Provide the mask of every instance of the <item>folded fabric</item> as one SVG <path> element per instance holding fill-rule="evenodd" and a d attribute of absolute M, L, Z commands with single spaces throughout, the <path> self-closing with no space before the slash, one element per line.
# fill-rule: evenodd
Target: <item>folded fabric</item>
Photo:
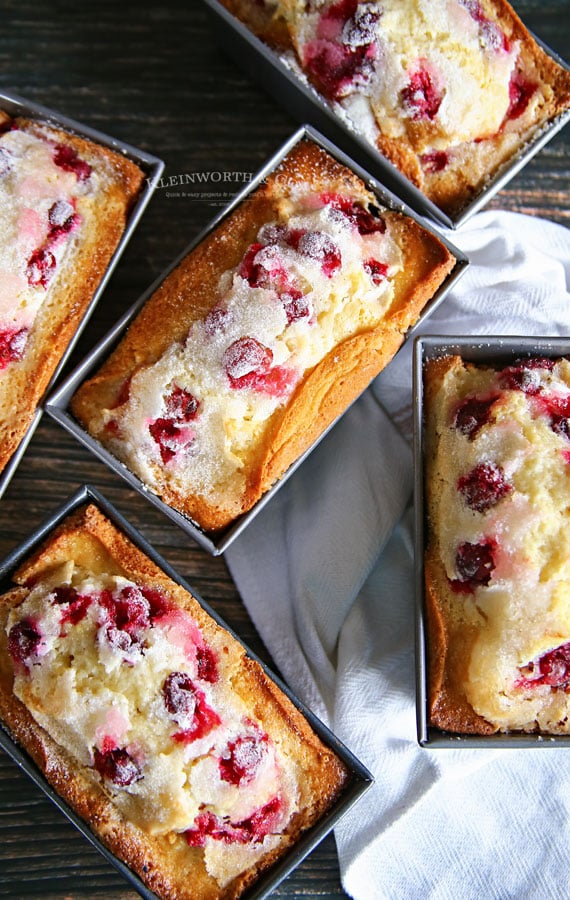
<path fill-rule="evenodd" d="M 425 749 L 418 746 L 415 727 L 413 533 L 411 494 L 413 481 L 411 345 L 410 341 L 364 395 L 359 399 L 226 553 L 226 560 L 244 603 L 286 681 L 374 773 L 374 785 L 335 829 L 344 889 L 356 900 L 427 898 L 531 898 L 538 900 L 567 896 L 570 867 L 565 851 L 570 824 L 570 786 L 563 776 L 566 750 L 553 748 L 512 750 L 476 749 Z M 480 213 L 449 238 L 469 256 L 470 268 L 422 328 L 422 333 L 453 334 L 570 335 L 570 231 L 544 220 L 501 211 Z"/>

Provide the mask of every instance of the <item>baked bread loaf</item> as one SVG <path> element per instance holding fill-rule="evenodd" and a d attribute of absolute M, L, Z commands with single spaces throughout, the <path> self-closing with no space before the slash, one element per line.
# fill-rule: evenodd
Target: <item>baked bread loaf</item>
<path fill-rule="evenodd" d="M 0 112 L 0 363 L 0 471 L 4 469 L 27 431 L 50 380 L 79 325 L 106 270 L 124 230 L 127 216 L 144 180 L 144 173 L 129 159 L 102 146 L 36 120 L 13 119 Z"/>
<path fill-rule="evenodd" d="M 211 618 L 194 597 L 169 578 L 93 505 L 89 504 L 68 517 L 14 575 L 14 588 L 0 598 L 0 716 L 17 742 L 24 747 L 59 794 L 82 816 L 102 842 L 160 897 L 181 900 L 216 900 L 240 897 L 245 889 L 331 807 L 350 777 L 345 765 L 318 739 L 305 718 L 235 639 Z"/>
<path fill-rule="evenodd" d="M 309 139 L 298 143 L 274 172 L 227 217 L 172 271 L 138 314 L 119 345 L 99 371 L 79 388 L 71 402 L 71 410 L 84 427 L 169 505 L 186 515 L 207 532 L 220 531 L 253 506 L 256 501 L 355 399 L 396 352 L 409 328 L 457 261 L 438 239 L 406 215 L 377 207 L 377 199 L 354 174 Z"/>
<path fill-rule="evenodd" d="M 570 106 L 570 74 L 541 49 L 506 0 L 380 0 L 376 2 L 348 0 L 221 0 L 222 4 L 279 54 L 301 79 L 310 85 L 350 129 L 374 146 L 438 207 L 454 218 L 485 188 L 501 167 L 514 159 L 535 135 Z"/>
<path fill-rule="evenodd" d="M 428 640 L 429 714 L 431 724 L 453 732 L 488 734 L 495 732 L 536 732 L 551 734 L 570 733 L 570 363 L 567 359 L 525 358 L 501 369 L 468 363 L 455 355 L 427 361 L 425 371 L 425 402 L 427 539 L 425 557 L 425 597 Z"/>

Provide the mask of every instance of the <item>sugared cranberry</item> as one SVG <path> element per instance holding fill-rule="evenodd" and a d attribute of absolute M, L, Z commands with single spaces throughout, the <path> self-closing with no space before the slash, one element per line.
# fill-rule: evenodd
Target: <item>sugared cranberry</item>
<path fill-rule="evenodd" d="M 150 625 L 150 604 L 139 589 L 135 586 L 127 586 L 121 589 L 115 604 L 115 620 L 117 627 L 131 634 Z"/>
<path fill-rule="evenodd" d="M 258 242 L 250 245 L 243 258 L 238 269 L 238 274 L 243 278 L 253 287 L 261 286 L 260 283 L 264 275 L 263 267 L 255 262 L 258 252 L 263 249 L 264 245 Z"/>
<path fill-rule="evenodd" d="M 537 84 L 529 81 L 520 72 L 513 72 L 509 86 L 509 106 L 505 118 L 508 120 L 516 120 L 525 112 L 529 104 L 530 100 L 537 88 Z"/>
<path fill-rule="evenodd" d="M 301 291 L 293 288 L 279 296 L 285 310 L 288 324 L 291 324 L 296 321 L 307 318 L 311 315 L 311 307 L 307 298 Z"/>
<path fill-rule="evenodd" d="M 46 247 L 36 250 L 28 260 L 26 272 L 28 283 L 32 286 L 39 286 L 46 288 L 54 273 L 56 266 L 56 260 L 54 255 Z"/>
<path fill-rule="evenodd" d="M 341 0 L 324 11 L 318 22 L 316 39 L 307 43 L 303 50 L 304 64 L 317 88 L 329 99 L 339 99 L 349 92 L 354 83 L 362 83 L 370 77 L 377 53 L 375 37 L 375 26 L 380 14 L 371 4 L 358 4 L 356 0 Z"/>
<path fill-rule="evenodd" d="M 90 165 L 84 160 L 79 157 L 77 150 L 70 146 L 58 143 L 54 149 L 53 158 L 55 164 L 59 167 L 66 171 L 74 173 L 79 181 L 85 181 L 90 175 L 92 170 Z"/>
<path fill-rule="evenodd" d="M 431 151 L 431 152 L 420 155 L 420 162 L 425 172 L 429 174 L 435 174 L 444 170 L 449 162 L 449 155 L 444 151 Z"/>
<path fill-rule="evenodd" d="M 334 209 L 340 211 L 358 230 L 361 235 L 368 235 L 378 233 L 385 233 L 386 229 L 386 224 L 378 212 L 370 208 L 366 208 L 352 199 L 335 193 L 327 192 L 321 193 L 321 199 L 324 204 L 330 206 Z"/>
<path fill-rule="evenodd" d="M 434 82 L 434 77 L 424 61 L 420 61 L 419 67 L 409 74 L 409 83 L 401 92 L 402 103 L 413 119 L 424 119 L 433 120 L 438 112 L 443 98 L 442 94 Z"/>
<path fill-rule="evenodd" d="M 551 393 L 542 393 L 535 398 L 535 402 L 542 413 L 548 417 L 551 429 L 557 434 L 569 438 L 570 436 L 570 395 L 564 396 Z"/>
<path fill-rule="evenodd" d="M 204 846 L 207 837 L 230 844 L 243 844 L 262 841 L 267 835 L 276 831 L 282 810 L 282 802 L 279 797 L 275 797 L 262 807 L 258 809 L 248 818 L 238 823 L 233 823 L 219 818 L 209 811 L 201 812 L 194 820 L 193 827 L 185 832 L 185 837 L 189 845 L 200 847 Z"/>
<path fill-rule="evenodd" d="M 230 741 L 222 753 L 218 763 L 221 779 L 236 786 L 242 786 L 252 781 L 256 774 L 267 750 L 267 736 L 257 730 L 254 734 L 238 736 L 235 741 Z"/>
<path fill-rule="evenodd" d="M 464 6 L 479 27 L 479 32 L 482 44 L 488 50 L 492 52 L 509 51 L 510 47 L 509 42 L 507 37 L 500 27 L 486 16 L 482 7 L 478 0 L 460 0 L 461 5 Z"/>
<path fill-rule="evenodd" d="M 197 648 L 196 654 L 197 666 L 197 670 L 198 678 L 208 683 L 215 684 L 218 680 L 219 676 L 216 656 L 212 648 L 205 644 Z"/>
<path fill-rule="evenodd" d="M 0 333 L 0 371 L 4 369 L 11 363 L 22 358 L 27 341 L 29 332 L 26 327 L 16 331 L 12 330 L 7 330 Z"/>
<path fill-rule="evenodd" d="M 223 355 L 223 366 L 232 387 L 238 389 L 252 386 L 255 382 L 257 375 L 268 372 L 271 366 L 273 358 L 272 350 L 253 337 L 245 336 L 234 341 L 225 351 Z"/>
<path fill-rule="evenodd" d="M 143 777 L 139 766 L 126 749 L 122 748 L 107 749 L 101 750 L 94 748 L 94 767 L 101 776 L 118 787 L 126 787 L 138 781 Z"/>
<path fill-rule="evenodd" d="M 65 605 L 66 607 L 62 612 L 61 621 L 63 634 L 65 624 L 76 625 L 85 618 L 92 602 L 92 597 L 88 595 L 79 595 L 72 586 L 60 586 L 53 591 L 54 597 L 54 602 L 60 605 Z"/>
<path fill-rule="evenodd" d="M 505 389 L 520 390 L 529 395 L 534 395 L 539 391 L 541 383 L 541 378 L 538 370 L 542 370 L 552 371 L 554 364 L 554 360 L 548 358 L 534 357 L 527 360 L 522 360 L 515 362 L 512 366 L 508 366 L 498 373 L 498 380 L 501 387 Z"/>
<path fill-rule="evenodd" d="M 188 391 L 174 384 L 173 389 L 165 399 L 166 411 L 169 416 L 174 418 L 180 422 L 190 422 L 196 418 L 200 405 L 198 400 Z"/>
<path fill-rule="evenodd" d="M 220 306 L 216 306 L 209 311 L 204 320 L 204 327 L 206 334 L 210 337 L 223 332 L 231 317 L 231 313 L 226 309 Z"/>
<path fill-rule="evenodd" d="M 479 543 L 462 542 L 457 549 L 455 563 L 459 579 L 452 584 L 459 589 L 465 589 L 472 591 L 479 587 L 488 585 L 495 567 L 494 557 L 497 545 L 495 540 L 489 539 Z"/>
<path fill-rule="evenodd" d="M 55 241 L 69 233 L 79 224 L 79 217 L 72 204 L 64 200 L 58 200 L 50 208 L 48 214 L 49 227 L 48 236 L 48 241 Z"/>
<path fill-rule="evenodd" d="M 374 285 L 378 286 L 386 279 L 388 271 L 388 266 L 380 261 L 373 259 L 368 259 L 363 263 L 363 267 L 371 279 Z"/>
<path fill-rule="evenodd" d="M 175 740 L 183 743 L 193 741 L 206 735 L 221 722 L 219 715 L 207 704 L 204 693 L 196 688 L 188 674 L 181 672 L 173 672 L 166 679 L 163 685 L 162 692 L 165 706 L 175 723 L 181 727 L 182 731 L 174 735 Z"/>
<path fill-rule="evenodd" d="M 506 481 L 502 467 L 491 463 L 480 463 L 469 472 L 458 480 L 458 489 L 468 506 L 475 511 L 482 513 L 494 506 L 512 490 L 512 485 Z"/>
<path fill-rule="evenodd" d="M 319 262 L 325 276 L 330 278 L 340 270 L 342 264 L 342 260 L 340 251 L 337 245 L 327 234 L 317 231 L 306 231 L 300 237 L 297 244 L 297 249 L 300 254 L 308 258 Z"/>
<path fill-rule="evenodd" d="M 535 687 L 541 685 L 547 685 L 553 688 L 566 687 L 570 681 L 570 643 L 566 643 L 542 655 L 536 662 L 532 662 L 521 670 L 524 676 L 521 680 L 525 687 Z"/>
<path fill-rule="evenodd" d="M 36 624 L 30 619 L 26 618 L 13 625 L 8 634 L 8 649 L 15 664 L 26 668 L 31 657 L 36 654 L 42 639 L 41 634 Z"/>
<path fill-rule="evenodd" d="M 463 434 L 473 440 L 479 430 L 490 421 L 492 407 L 498 396 L 493 396 L 488 398 L 482 399 L 475 397 L 467 397 L 460 405 L 455 413 L 454 422 L 454 426 Z"/>

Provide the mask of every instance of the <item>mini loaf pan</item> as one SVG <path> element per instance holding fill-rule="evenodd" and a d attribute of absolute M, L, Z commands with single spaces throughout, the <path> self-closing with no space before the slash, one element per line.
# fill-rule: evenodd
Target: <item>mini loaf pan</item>
<path fill-rule="evenodd" d="M 223 50 L 257 83 L 261 85 L 284 106 L 298 121 L 309 122 L 329 137 L 339 147 L 419 213 L 449 228 L 455 229 L 480 210 L 559 132 L 570 119 L 570 109 L 531 139 L 523 152 L 519 153 L 490 180 L 484 190 L 477 196 L 457 215 L 451 217 L 430 200 L 385 157 L 364 138 L 348 127 L 321 96 L 292 70 L 275 51 L 258 38 L 217 0 L 204 0 L 212 20 L 213 31 Z M 568 68 L 567 64 L 534 35 L 538 44 L 563 67 Z"/>
<path fill-rule="evenodd" d="M 34 103 L 12 93 L 0 92 L 0 109 L 12 116 L 32 119 L 88 139 L 126 157 L 136 163 L 145 174 L 146 178 L 136 201 L 130 210 L 124 232 L 104 274 L 74 335 L 53 374 L 44 396 L 48 395 L 65 365 L 103 292 L 154 191 L 164 169 L 164 162 L 157 157 L 80 123 L 42 105 Z M 32 422 L 20 444 L 0 477 L 0 498 L 5 491 L 41 418 L 42 409 L 40 405 Z"/>
<path fill-rule="evenodd" d="M 387 189 L 354 163 L 325 138 L 309 126 L 303 126 L 291 137 L 246 186 L 209 224 L 157 279 L 67 379 L 48 399 L 45 408 L 48 413 L 118 474 L 213 555 L 222 554 L 299 466 L 335 423 L 329 427 L 309 449 L 291 465 L 285 474 L 251 509 L 223 532 L 214 536 L 206 532 L 188 518 L 165 503 L 149 489 L 115 457 L 84 430 L 70 412 L 68 407 L 73 395 L 83 381 L 98 367 L 114 348 L 146 301 L 181 260 L 193 249 L 267 177 L 298 142 L 304 139 L 312 140 L 360 177 L 378 198 L 380 204 L 408 215 L 429 231 L 436 232 Z M 455 266 L 423 311 L 416 324 L 407 337 L 421 327 L 426 318 L 439 304 L 465 270 L 468 263 L 467 257 L 439 234 L 439 239 L 448 247 L 456 260 Z"/>
<path fill-rule="evenodd" d="M 302 713 L 313 730 L 323 742 L 345 765 L 349 773 L 346 786 L 331 809 L 303 835 L 275 865 L 266 871 L 244 895 L 243 900 L 264 900 L 332 830 L 340 819 L 372 785 L 374 779 L 371 773 L 333 733 L 291 691 L 277 675 L 264 663 L 196 592 L 153 548 L 142 536 L 97 489 L 89 485 L 83 485 L 32 534 L 0 563 L 0 594 L 12 587 L 12 575 L 28 556 L 37 550 L 55 529 L 71 514 L 91 502 L 172 580 L 191 594 L 214 620 L 242 644 L 248 656 L 258 662 L 264 671 Z M 12 739 L 8 728 L 0 721 L 0 747 L 31 779 L 67 818 L 86 838 L 127 880 L 138 893 L 147 900 L 158 900 L 155 895 L 128 866 L 114 855 L 91 830 L 85 821 L 75 813 L 53 788 L 25 751 Z"/>
<path fill-rule="evenodd" d="M 569 746 L 570 735 L 552 735 L 520 732 L 500 733 L 485 736 L 451 733 L 430 725 L 428 721 L 428 692 L 427 683 L 428 661 L 427 632 L 424 601 L 424 552 L 426 540 L 426 522 L 424 484 L 425 449 L 424 440 L 423 377 L 425 363 L 429 360 L 454 355 L 476 364 L 487 364 L 501 368 L 511 364 L 517 359 L 533 356 L 556 358 L 570 355 L 570 339 L 547 337 L 516 337 L 492 336 L 476 339 L 465 337 L 429 335 L 417 337 L 414 342 L 413 373 L 414 433 L 414 478 L 415 535 L 416 651 L 416 715 L 418 744 L 427 748 L 480 747 L 503 748 Z"/>

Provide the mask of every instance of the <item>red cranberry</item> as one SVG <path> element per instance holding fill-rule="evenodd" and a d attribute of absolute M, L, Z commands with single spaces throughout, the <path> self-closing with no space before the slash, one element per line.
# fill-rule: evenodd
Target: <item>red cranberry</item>
<path fill-rule="evenodd" d="M 317 231 L 313 232 L 307 231 L 300 236 L 298 243 L 298 252 L 302 255 L 319 262 L 325 276 L 330 278 L 340 270 L 342 262 L 340 250 L 336 244 L 329 236 L 322 232 Z"/>
<path fill-rule="evenodd" d="M 70 146 L 62 144 L 57 144 L 54 150 L 53 159 L 56 165 L 66 171 L 74 173 L 79 181 L 85 181 L 90 175 L 92 170 L 90 165 L 84 160 L 79 157 L 76 149 Z"/>
<path fill-rule="evenodd" d="M 498 375 L 498 380 L 501 387 L 505 389 L 520 390 L 529 395 L 535 394 L 540 390 L 541 380 L 538 370 L 544 369 L 548 371 L 552 371 L 554 367 L 554 360 L 547 358 L 534 357 L 527 360 L 518 361 L 511 366 L 505 368 Z"/>
<path fill-rule="evenodd" d="M 17 331 L 9 330 L 0 333 L 0 371 L 4 369 L 11 363 L 22 358 L 26 345 L 29 332 L 28 328 L 23 328 Z"/>
<path fill-rule="evenodd" d="M 212 648 L 205 644 L 197 648 L 196 654 L 197 664 L 197 672 L 198 678 L 208 683 L 215 684 L 218 680 L 219 676 L 216 656 Z"/>
<path fill-rule="evenodd" d="M 509 107 L 506 114 L 506 120 L 517 120 L 526 110 L 532 96 L 535 92 L 537 88 L 537 84 L 529 81 L 519 72 L 513 72 L 509 86 Z"/>
<path fill-rule="evenodd" d="M 54 255 L 47 248 L 40 248 L 34 252 L 28 261 L 26 272 L 28 283 L 32 286 L 41 286 L 46 288 L 54 273 L 56 266 L 56 260 Z"/>
<path fill-rule="evenodd" d="M 541 394 L 537 399 L 538 406 L 549 419 L 550 426 L 555 433 L 565 437 L 570 438 L 570 396 L 560 396 L 553 394 Z"/>
<path fill-rule="evenodd" d="M 146 628 L 150 625 L 150 604 L 139 589 L 135 586 L 127 586 L 122 588 L 115 602 L 115 621 L 118 628 L 126 631 L 131 634 L 139 630 Z"/>
<path fill-rule="evenodd" d="M 444 151 L 434 151 L 420 155 L 420 162 L 425 172 L 429 174 L 435 174 L 444 170 L 449 162 L 449 155 Z"/>
<path fill-rule="evenodd" d="M 296 321 L 309 317 L 311 313 L 311 308 L 307 297 L 299 290 L 295 288 L 291 289 L 281 294 L 280 299 L 285 309 L 288 325 Z"/>
<path fill-rule="evenodd" d="M 266 751 L 268 737 L 257 730 L 255 734 L 239 736 L 235 740 L 228 743 L 219 760 L 220 779 L 237 786 L 242 786 L 252 781 L 260 766 Z"/>
<path fill-rule="evenodd" d="M 462 542 L 457 549 L 455 562 L 459 577 L 458 581 L 453 582 L 454 586 L 472 591 L 479 587 L 488 585 L 495 566 L 494 555 L 496 551 L 496 540 L 489 539 L 479 543 Z"/>
<path fill-rule="evenodd" d="M 486 49 L 494 52 L 509 51 L 510 47 L 508 39 L 502 30 L 498 25 L 487 18 L 479 1 L 477 0 L 460 0 L 461 5 L 464 6 L 474 20 L 478 23 L 481 40 Z"/>
<path fill-rule="evenodd" d="M 433 120 L 437 114 L 443 98 L 435 84 L 431 73 L 420 60 L 420 66 L 409 75 L 409 83 L 401 92 L 402 103 L 413 119 L 426 119 Z"/>
<path fill-rule="evenodd" d="M 197 689 L 187 674 L 182 672 L 173 672 L 166 679 L 163 685 L 162 691 L 165 707 L 175 722 L 184 730 L 173 738 L 179 742 L 190 742 L 206 735 L 221 722 L 216 712 L 207 704 L 203 692 Z"/>
<path fill-rule="evenodd" d="M 196 418 L 200 405 L 198 400 L 188 391 L 174 384 L 173 391 L 165 398 L 166 410 L 167 414 L 180 422 L 189 422 Z"/>
<path fill-rule="evenodd" d="M 122 748 L 108 749 L 101 751 L 96 748 L 94 750 L 94 767 L 101 776 L 118 787 L 126 787 L 138 781 L 143 777 L 139 766 L 126 749 Z"/>
<path fill-rule="evenodd" d="M 151 622 L 153 623 L 169 613 L 173 607 L 172 601 L 171 601 L 157 590 L 152 588 L 142 587 L 141 592 L 149 604 L 149 613 Z"/>
<path fill-rule="evenodd" d="M 512 485 L 507 482 L 502 467 L 491 463 L 481 463 L 465 475 L 458 479 L 458 489 L 468 506 L 475 511 L 482 513 L 494 506 L 512 490 Z"/>
<path fill-rule="evenodd" d="M 570 681 L 570 643 L 566 643 L 542 655 L 536 663 L 532 662 L 521 670 L 524 674 L 517 684 L 521 687 L 534 687 L 542 685 L 547 685 L 553 688 L 559 688 L 566 687 Z"/>
<path fill-rule="evenodd" d="M 358 230 L 361 235 L 367 235 L 377 233 L 385 233 L 386 229 L 386 224 L 377 211 L 372 207 L 366 208 L 351 198 L 347 198 L 335 193 L 327 192 L 321 193 L 321 199 L 324 204 L 330 206 L 344 214 Z"/>
<path fill-rule="evenodd" d="M 341 0 L 323 12 L 318 23 L 316 39 L 307 43 L 304 49 L 304 64 L 317 88 L 329 99 L 338 99 L 347 93 L 354 82 L 367 79 L 373 71 L 373 65 L 376 54 L 374 27 L 380 14 L 365 4 L 359 7 L 357 0 Z"/>
<path fill-rule="evenodd" d="M 52 205 L 48 213 L 49 229 L 48 236 L 48 240 L 55 241 L 72 231 L 79 223 L 79 216 L 75 211 L 73 205 L 64 200 L 59 200 Z"/>
<path fill-rule="evenodd" d="M 161 458 L 164 464 L 168 463 L 182 448 L 188 445 L 188 432 L 179 425 L 172 418 L 164 418 L 162 417 L 157 419 L 148 426 L 149 431 L 154 441 L 158 444 Z"/>
<path fill-rule="evenodd" d="M 492 407 L 498 396 L 493 396 L 485 399 L 480 399 L 476 397 L 468 397 L 461 403 L 456 412 L 454 420 L 454 426 L 463 434 L 472 440 L 480 429 L 490 421 Z"/>
<path fill-rule="evenodd" d="M 253 287 L 260 286 L 260 281 L 263 277 L 264 272 L 263 267 L 254 262 L 258 253 L 265 246 L 257 242 L 250 245 L 243 258 L 238 270 L 238 274 L 247 281 Z"/>
<path fill-rule="evenodd" d="M 279 798 L 275 797 L 245 820 L 235 824 L 225 820 L 221 820 L 208 810 L 199 814 L 194 821 L 194 827 L 184 833 L 189 846 L 203 847 L 208 837 L 230 844 L 234 843 L 243 844 L 262 841 L 267 835 L 277 830 L 282 807 L 282 802 Z"/>
<path fill-rule="evenodd" d="M 26 618 L 13 625 L 8 634 L 8 649 L 15 664 L 26 668 L 30 658 L 36 654 L 40 645 L 42 637 L 38 627 L 31 619 Z"/>
<path fill-rule="evenodd" d="M 385 264 L 374 259 L 368 259 L 363 264 L 364 269 L 371 279 L 374 285 L 378 286 L 386 279 L 388 271 L 388 266 Z"/>
<path fill-rule="evenodd" d="M 66 605 L 67 608 L 62 611 L 61 621 L 62 627 L 69 623 L 73 626 L 76 625 L 85 618 L 91 604 L 92 600 L 91 596 L 77 594 L 73 588 L 56 588 L 55 595 L 55 603 Z M 62 598 L 68 597 L 67 600 Z"/>
<path fill-rule="evenodd" d="M 209 311 L 204 320 L 204 326 L 206 334 L 210 337 L 222 333 L 231 318 L 231 314 L 228 310 L 220 306 L 216 306 Z"/>
<path fill-rule="evenodd" d="M 226 349 L 223 355 L 223 365 L 230 382 L 231 387 L 237 389 L 251 386 L 257 375 L 268 372 L 273 359 L 273 352 L 254 337 L 247 336 L 236 340 Z"/>

